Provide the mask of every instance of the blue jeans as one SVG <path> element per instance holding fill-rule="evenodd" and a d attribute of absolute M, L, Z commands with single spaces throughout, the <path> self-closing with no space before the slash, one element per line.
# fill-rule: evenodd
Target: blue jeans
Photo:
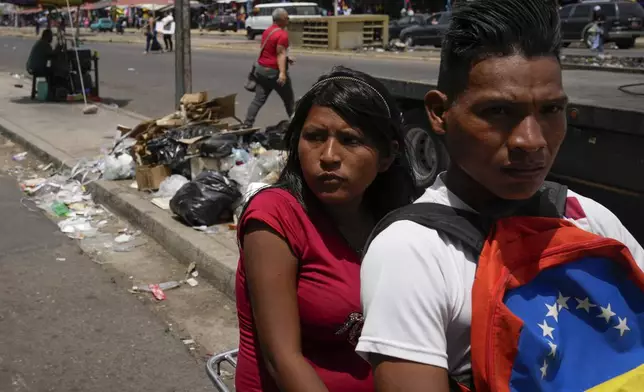
<path fill-rule="evenodd" d="M 147 34 L 146 37 L 146 46 L 145 50 L 146 52 L 150 51 L 150 49 L 151 43 L 155 43 L 157 44 L 153 46 L 159 46 L 157 39 L 155 34 Z"/>

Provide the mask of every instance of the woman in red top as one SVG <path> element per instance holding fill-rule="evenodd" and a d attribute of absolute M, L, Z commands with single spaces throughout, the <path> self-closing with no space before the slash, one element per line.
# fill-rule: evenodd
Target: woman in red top
<path fill-rule="evenodd" d="M 241 253 L 236 280 L 236 292 L 240 331 L 240 346 L 235 386 L 239 392 L 273 391 L 297 392 L 340 391 L 354 392 L 373 391 L 370 366 L 353 351 L 361 326 L 359 277 L 362 249 L 375 223 L 390 211 L 412 202 L 417 194 L 405 146 L 400 113 L 388 92 L 378 81 L 368 75 L 344 68 L 337 68 L 331 73 L 321 78 L 300 101 L 286 136 L 289 152 L 287 164 L 275 186 L 261 191 L 250 201 L 241 217 L 238 232 Z"/>

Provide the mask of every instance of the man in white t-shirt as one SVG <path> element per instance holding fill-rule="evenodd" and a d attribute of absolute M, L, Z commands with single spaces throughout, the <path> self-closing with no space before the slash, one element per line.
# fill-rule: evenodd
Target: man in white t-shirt
<path fill-rule="evenodd" d="M 548 0 L 481 0 L 462 4 L 454 14 L 443 45 L 438 90 L 429 92 L 425 100 L 430 121 L 435 132 L 442 135 L 452 161 L 449 170 L 442 174 L 417 202 L 437 203 L 472 212 L 481 211 L 504 200 L 524 200 L 534 195 L 543 184 L 565 136 L 567 98 L 563 90 L 559 50 L 561 41 L 558 12 L 555 2 Z M 363 260 L 361 275 L 361 291 L 365 322 L 357 349 L 373 366 L 376 389 L 382 392 L 449 391 L 449 379 L 466 378 L 471 371 L 470 349 L 471 295 L 478 256 L 457 240 L 409 221 L 398 221 L 382 231 L 372 242 Z M 627 246 L 640 267 L 644 267 L 644 250 L 611 211 L 592 200 L 568 190 L 566 218 L 588 231 L 619 240 Z"/>

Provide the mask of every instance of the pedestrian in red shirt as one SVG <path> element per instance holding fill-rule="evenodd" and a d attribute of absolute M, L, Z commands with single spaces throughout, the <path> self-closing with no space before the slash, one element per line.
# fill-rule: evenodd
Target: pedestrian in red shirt
<path fill-rule="evenodd" d="M 401 117 L 394 101 L 383 85 L 367 74 L 340 67 L 320 79 L 301 100 L 287 133 L 288 161 L 276 185 L 261 191 L 250 200 L 239 222 L 240 259 L 236 279 L 236 293 L 240 332 L 240 345 L 236 376 L 236 390 L 242 392 L 302 391 L 359 392 L 374 390 L 370 366 L 354 352 L 362 321 L 359 280 L 362 249 L 375 223 L 387 213 L 413 201 L 417 194 L 401 128 Z"/>
<path fill-rule="evenodd" d="M 248 109 L 244 125 L 247 129 L 253 126 L 258 113 L 265 103 L 272 91 L 276 90 L 284 103 L 287 114 L 290 119 L 294 109 L 294 94 L 290 78 L 287 71 L 287 64 L 292 62 L 287 55 L 287 50 L 289 46 L 289 40 L 288 33 L 283 29 L 288 25 L 289 17 L 287 11 L 282 8 L 277 8 L 272 15 L 274 24 L 265 31 L 262 36 L 262 48 L 255 69 L 254 75 L 257 85 L 255 92 L 255 97 Z"/>

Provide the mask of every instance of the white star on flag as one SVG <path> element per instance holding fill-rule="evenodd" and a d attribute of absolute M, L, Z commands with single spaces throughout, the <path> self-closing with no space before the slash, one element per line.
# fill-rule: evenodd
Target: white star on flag
<path fill-rule="evenodd" d="M 545 305 L 548 309 L 548 314 L 547 312 L 546 317 L 551 316 L 554 318 L 557 323 L 558 321 L 559 311 L 557 303 L 553 304 L 554 305 L 549 305 L 546 303 Z"/>
<path fill-rule="evenodd" d="M 548 342 L 548 343 L 551 349 L 551 353 L 550 351 L 549 356 L 555 357 L 556 355 L 557 345 L 549 341 Z"/>
<path fill-rule="evenodd" d="M 546 376 L 547 372 L 548 364 L 546 360 L 544 360 L 543 365 L 540 369 L 541 373 L 541 377 L 542 379 Z"/>
<path fill-rule="evenodd" d="M 599 318 L 604 318 L 607 324 L 608 323 L 609 323 L 611 317 L 617 315 L 611 309 L 611 307 L 610 302 L 606 308 L 600 306 L 601 312 L 602 313 L 597 316 Z"/>
<path fill-rule="evenodd" d="M 578 299 L 580 298 L 575 298 L 578 303 L 576 309 L 583 309 L 588 313 L 590 312 L 590 308 L 594 307 L 598 306 L 597 305 L 590 303 L 588 298 L 587 296 L 584 300 Z"/>
<path fill-rule="evenodd" d="M 563 309 L 561 308 L 569 309 L 567 302 L 568 301 L 570 297 L 564 297 L 561 292 L 559 292 L 559 296 L 557 300 L 556 301 L 559 306 L 559 310 Z"/>
<path fill-rule="evenodd" d="M 545 319 L 543 322 L 543 325 L 539 324 L 537 325 L 542 329 L 543 333 L 543 337 L 549 336 L 553 341 L 554 339 L 552 333 L 554 330 L 554 328 L 550 327 L 547 323 Z"/>
<path fill-rule="evenodd" d="M 619 317 L 618 316 L 619 323 L 618 325 L 613 327 L 614 328 L 619 330 L 620 332 L 620 337 L 623 336 L 626 331 L 630 331 L 630 329 L 627 325 L 627 319 L 626 317 L 623 319 Z"/>

